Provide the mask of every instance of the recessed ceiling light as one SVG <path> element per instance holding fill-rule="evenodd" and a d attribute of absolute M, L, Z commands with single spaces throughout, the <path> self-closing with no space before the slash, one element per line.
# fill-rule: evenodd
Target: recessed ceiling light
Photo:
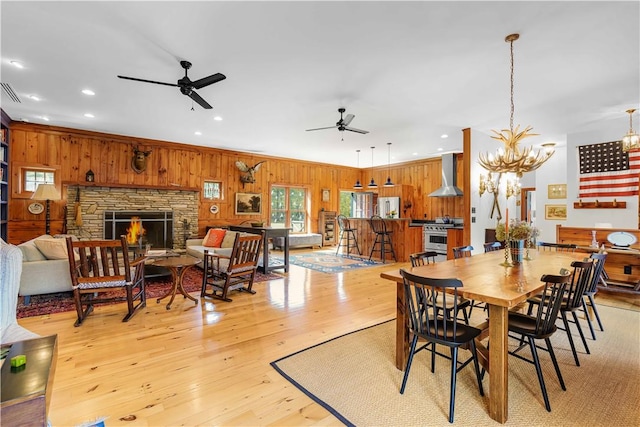
<path fill-rule="evenodd" d="M 198 131 L 195 131 L 195 135 L 199 136 L 202 135 L 202 132 Z"/>
<path fill-rule="evenodd" d="M 223 120 L 221 116 L 215 116 L 214 119 L 216 121 L 221 121 Z"/>
<path fill-rule="evenodd" d="M 83 89 L 82 92 L 83 94 L 92 96 L 95 95 L 95 92 L 89 89 Z"/>
<path fill-rule="evenodd" d="M 95 116 L 93 114 L 89 113 L 85 113 L 84 116 L 85 117 L 90 118 L 94 118 Z"/>
<path fill-rule="evenodd" d="M 447 134 L 443 134 L 442 133 L 441 138 L 444 139 L 448 138 L 448 135 Z"/>
<path fill-rule="evenodd" d="M 41 119 L 45 121 L 49 121 L 49 118 L 46 116 L 42 116 Z"/>
<path fill-rule="evenodd" d="M 443 148 L 438 148 L 437 151 L 443 151 Z"/>
<path fill-rule="evenodd" d="M 415 152 L 411 154 L 414 156 L 417 156 L 418 154 L 419 153 Z"/>
<path fill-rule="evenodd" d="M 16 67 L 22 69 L 25 67 L 19 62 L 14 60 L 9 62 L 11 63 L 9 64 L 11 64 Z"/>
<path fill-rule="evenodd" d="M 28 95 L 29 98 L 35 101 L 40 101 L 40 98 L 38 96 L 34 95 Z"/>

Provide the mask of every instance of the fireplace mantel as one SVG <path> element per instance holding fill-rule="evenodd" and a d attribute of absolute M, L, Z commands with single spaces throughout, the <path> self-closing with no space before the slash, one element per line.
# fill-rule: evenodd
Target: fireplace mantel
<path fill-rule="evenodd" d="M 200 188 L 196 187 L 186 187 L 175 185 L 170 185 L 166 186 L 160 185 L 140 185 L 132 184 L 110 183 L 87 182 L 85 181 L 62 181 L 63 185 L 71 186 L 90 187 L 122 188 L 139 189 L 167 190 L 190 191 L 200 191 Z"/>

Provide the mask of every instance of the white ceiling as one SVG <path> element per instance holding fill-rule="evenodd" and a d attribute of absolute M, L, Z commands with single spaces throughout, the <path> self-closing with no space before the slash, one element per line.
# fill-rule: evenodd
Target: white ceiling
<path fill-rule="evenodd" d="M 373 150 L 374 165 L 386 165 L 389 141 L 393 163 L 438 155 L 437 149 L 461 151 L 463 127 L 486 133 L 509 126 L 509 45 L 503 38 L 514 31 L 522 35 L 515 44 L 515 124 L 531 125 L 540 136 L 526 141 L 536 145 L 551 141 L 562 144 L 568 134 L 597 127 L 602 121 L 622 118 L 621 136 L 626 130 L 625 109 L 637 107 L 640 99 L 640 2 L 589 1 L 547 2 L 355 2 L 213 2 L 17 2 L 1 1 L 1 82 L 10 84 L 22 101 L 15 104 L 2 90 L 2 107 L 13 119 L 39 123 L 356 167 L 356 150 L 360 148 L 360 167 L 370 167 Z M 180 93 L 178 88 L 117 79 L 121 75 L 173 83 L 184 75 L 178 61 L 185 59 L 193 63 L 189 76 L 193 81 L 220 71 L 228 79 L 196 91 L 214 107 L 206 111 Z M 335 125 L 339 106 L 356 116 L 350 126 L 371 131 L 366 135 L 332 129 L 305 133 L 305 129 Z M 97 93 L 91 98 L 80 92 L 87 87 Z M 12 60 L 23 62 L 23 70 L 9 65 Z M 96 118 L 83 117 L 88 111 Z"/>

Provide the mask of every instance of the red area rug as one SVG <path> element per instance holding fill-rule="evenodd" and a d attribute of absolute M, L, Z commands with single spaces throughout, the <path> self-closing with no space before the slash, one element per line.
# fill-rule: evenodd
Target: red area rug
<path fill-rule="evenodd" d="M 22 318 L 76 310 L 72 292 L 61 292 L 48 294 L 36 295 L 32 296 L 29 305 L 24 305 L 23 298 L 19 298 L 17 310 L 17 318 Z M 168 279 L 148 280 L 146 284 L 146 294 L 148 300 L 163 296 L 170 288 L 172 284 L 171 279 L 167 278 Z M 201 291 L 202 277 L 202 270 L 198 268 L 191 268 L 185 274 L 183 281 L 184 288 L 188 293 Z M 272 273 L 266 274 L 257 272 L 254 282 L 261 282 L 283 278 L 282 275 Z M 114 297 L 119 296 L 124 296 L 124 290 L 114 290 L 112 293 Z"/>

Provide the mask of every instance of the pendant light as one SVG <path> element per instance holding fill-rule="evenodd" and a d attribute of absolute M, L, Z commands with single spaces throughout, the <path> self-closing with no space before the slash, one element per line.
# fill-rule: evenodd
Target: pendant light
<path fill-rule="evenodd" d="M 359 179 L 358 178 L 354 186 L 352 187 L 355 189 L 362 189 L 363 187 Z M 359 154 L 361 150 L 357 149 L 359 150 L 356 150 L 357 154 L 357 160 L 358 174 L 360 170 L 359 163 Z"/>
<path fill-rule="evenodd" d="M 390 177 L 390 147 L 392 143 L 388 142 L 390 143 L 387 143 L 388 147 L 388 176 L 386 181 L 384 185 L 382 186 L 389 188 L 394 187 L 394 185 Z"/>
<path fill-rule="evenodd" d="M 640 138 L 638 134 L 634 132 L 633 128 L 632 115 L 637 110 L 633 109 L 625 110 L 629 115 L 630 127 L 629 131 L 622 139 L 622 150 L 625 152 L 635 149 L 640 148 Z"/>
<path fill-rule="evenodd" d="M 373 189 L 378 188 L 378 186 L 375 182 L 373 177 L 372 177 L 370 182 L 367 187 L 368 188 Z M 376 147 L 371 147 L 372 153 L 372 175 L 373 173 L 373 151 L 375 148 Z"/>

